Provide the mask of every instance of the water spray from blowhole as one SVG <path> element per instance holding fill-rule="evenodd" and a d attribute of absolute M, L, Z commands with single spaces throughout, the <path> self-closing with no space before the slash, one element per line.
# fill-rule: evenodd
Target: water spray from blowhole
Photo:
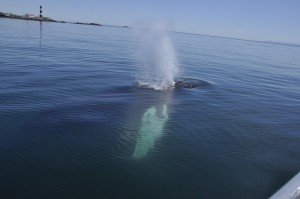
<path fill-rule="evenodd" d="M 141 26 L 135 29 L 135 36 L 137 39 L 138 44 L 137 53 L 137 63 L 139 72 L 137 76 L 137 82 L 140 87 L 150 88 L 157 90 L 165 90 L 172 89 L 175 85 L 175 80 L 179 73 L 179 64 L 170 34 L 171 34 L 171 23 L 165 22 L 152 22 L 154 23 L 147 22 L 143 22 Z"/>

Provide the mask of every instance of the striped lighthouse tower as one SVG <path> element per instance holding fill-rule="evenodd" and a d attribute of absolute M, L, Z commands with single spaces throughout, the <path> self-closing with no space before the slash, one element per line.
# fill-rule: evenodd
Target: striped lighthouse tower
<path fill-rule="evenodd" d="M 43 17 L 42 12 L 42 5 L 40 5 L 40 13 L 39 17 Z"/>

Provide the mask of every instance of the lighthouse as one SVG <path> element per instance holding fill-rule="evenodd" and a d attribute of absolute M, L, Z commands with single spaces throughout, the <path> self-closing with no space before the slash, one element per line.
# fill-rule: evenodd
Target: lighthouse
<path fill-rule="evenodd" d="M 40 5 L 40 13 L 39 17 L 43 17 L 42 12 L 42 5 Z"/>

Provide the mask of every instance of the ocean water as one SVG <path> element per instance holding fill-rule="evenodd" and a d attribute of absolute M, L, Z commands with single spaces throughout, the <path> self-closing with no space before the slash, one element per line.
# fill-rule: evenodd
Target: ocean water
<path fill-rule="evenodd" d="M 137 87 L 138 65 L 137 42 L 133 36 L 133 29 L 104 26 L 98 27 L 81 25 L 39 22 L 8 19 L 0 19 L 0 198 L 116 198 L 187 198 L 191 199 L 208 198 L 236 198 L 241 199 L 268 198 L 300 170 L 300 47 L 288 45 L 178 33 L 172 33 L 171 37 L 180 67 L 180 77 L 197 79 L 206 82 L 205 85 L 192 89 L 177 88 L 171 91 L 160 91 Z"/>

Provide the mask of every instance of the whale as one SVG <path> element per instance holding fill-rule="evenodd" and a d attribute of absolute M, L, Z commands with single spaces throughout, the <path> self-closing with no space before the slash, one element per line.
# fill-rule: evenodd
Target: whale
<path fill-rule="evenodd" d="M 140 80 L 137 82 L 137 86 L 141 88 L 151 88 L 155 90 L 167 90 L 175 88 L 175 89 L 180 88 L 186 88 L 190 89 L 195 88 L 208 86 L 209 84 L 207 81 L 189 78 L 178 78 L 180 79 L 175 79 L 175 80 L 171 82 L 167 82 L 160 80 L 154 80 L 148 79 Z"/>
<path fill-rule="evenodd" d="M 200 87 L 207 86 L 208 84 L 209 83 L 203 80 L 194 79 L 186 78 L 182 78 L 180 79 L 175 80 L 174 87 L 177 88 L 188 88 L 190 89 Z"/>
<path fill-rule="evenodd" d="M 135 146 L 132 156 L 135 159 L 141 159 L 146 157 L 151 151 L 155 146 L 156 141 L 161 137 L 162 137 L 163 133 L 164 126 L 167 120 L 168 120 L 167 105 L 163 105 L 162 113 L 161 115 L 157 112 L 159 112 L 155 106 L 152 106 L 146 110 L 146 111 L 143 115 L 141 123 L 141 126 L 139 130 L 138 135 Z"/>

